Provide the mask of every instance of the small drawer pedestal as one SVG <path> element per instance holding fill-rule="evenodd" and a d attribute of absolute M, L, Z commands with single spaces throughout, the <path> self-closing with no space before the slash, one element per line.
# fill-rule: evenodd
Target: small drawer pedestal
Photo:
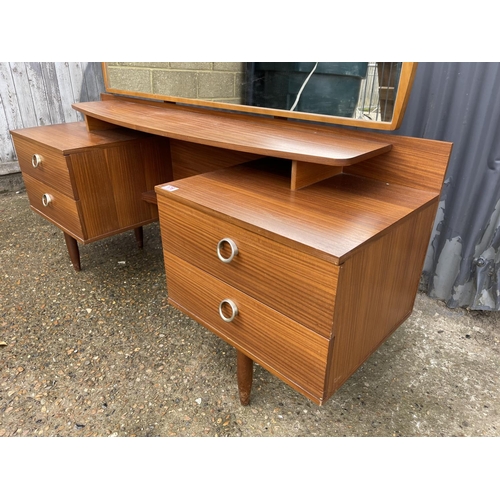
<path fill-rule="evenodd" d="M 73 266 L 78 271 L 81 267 L 78 243 L 85 244 L 128 230 L 134 230 L 139 247 L 143 246 L 142 226 L 158 220 L 157 206 L 142 200 L 142 193 L 154 189 L 155 185 L 171 179 L 170 153 L 168 139 L 144 134 L 127 129 L 118 129 L 89 132 L 83 122 L 79 122 L 11 131 L 14 141 L 24 181 L 32 209 L 62 230 Z"/>

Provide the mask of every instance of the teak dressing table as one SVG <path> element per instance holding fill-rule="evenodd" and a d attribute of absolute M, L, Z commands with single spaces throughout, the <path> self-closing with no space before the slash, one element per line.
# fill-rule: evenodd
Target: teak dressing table
<path fill-rule="evenodd" d="M 451 150 L 451 143 L 294 122 L 103 94 L 101 101 L 74 105 L 85 117 L 85 125 L 77 124 L 12 131 L 32 208 L 62 229 L 76 269 L 80 266 L 73 247 L 133 228 L 140 241 L 140 227 L 159 217 L 166 273 L 169 302 L 236 348 L 238 389 L 242 405 L 249 402 L 254 361 L 321 406 L 411 313 Z M 39 167 L 33 154 L 42 156 Z"/>

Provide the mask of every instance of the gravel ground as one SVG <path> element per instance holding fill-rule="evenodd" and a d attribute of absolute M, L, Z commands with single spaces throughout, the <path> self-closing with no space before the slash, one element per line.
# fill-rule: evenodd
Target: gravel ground
<path fill-rule="evenodd" d="M 322 408 L 317 406 L 256 365 L 251 405 L 243 408 L 238 399 L 234 349 L 167 304 L 167 295 L 158 224 L 144 228 L 144 249 L 138 249 L 132 232 L 81 247 L 82 272 L 76 274 L 70 263 L 61 231 L 30 211 L 25 191 L 0 194 L 0 409 L 0 436 L 166 436 L 323 436 L 500 436 L 500 385 L 497 380 L 500 362 L 500 316 L 496 313 L 453 310 L 419 292 L 413 314 Z"/>

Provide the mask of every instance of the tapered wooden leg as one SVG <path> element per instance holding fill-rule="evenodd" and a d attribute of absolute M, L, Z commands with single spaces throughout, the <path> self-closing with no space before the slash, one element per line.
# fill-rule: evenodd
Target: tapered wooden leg
<path fill-rule="evenodd" d="M 143 227 L 141 226 L 139 227 L 134 229 L 134 231 L 137 243 L 139 248 L 143 248 Z"/>
<path fill-rule="evenodd" d="M 75 270 L 79 271 L 81 270 L 80 259 L 80 255 L 77 240 L 71 236 L 64 232 L 65 241 L 69 253 L 70 259 L 72 263 Z"/>
<path fill-rule="evenodd" d="M 253 378 L 253 360 L 238 350 L 237 351 L 237 376 L 239 393 L 240 401 L 243 406 L 247 406 L 249 404 Z"/>

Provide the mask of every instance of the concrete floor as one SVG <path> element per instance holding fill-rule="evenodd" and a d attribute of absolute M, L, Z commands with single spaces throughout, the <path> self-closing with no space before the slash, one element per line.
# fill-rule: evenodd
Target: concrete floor
<path fill-rule="evenodd" d="M 0 436 L 364 436 L 500 436 L 500 386 L 498 379 L 500 360 L 500 314 L 449 308 L 421 293 L 417 297 L 413 314 L 322 408 L 317 406 L 257 365 L 251 403 L 247 408 L 240 405 L 237 392 L 234 349 L 168 305 L 158 224 L 146 226 L 144 249 L 138 249 L 132 232 L 81 247 L 82 272 L 76 274 L 70 263 L 61 231 L 30 211 L 25 190 L 0 194 L 0 397 Z"/>

